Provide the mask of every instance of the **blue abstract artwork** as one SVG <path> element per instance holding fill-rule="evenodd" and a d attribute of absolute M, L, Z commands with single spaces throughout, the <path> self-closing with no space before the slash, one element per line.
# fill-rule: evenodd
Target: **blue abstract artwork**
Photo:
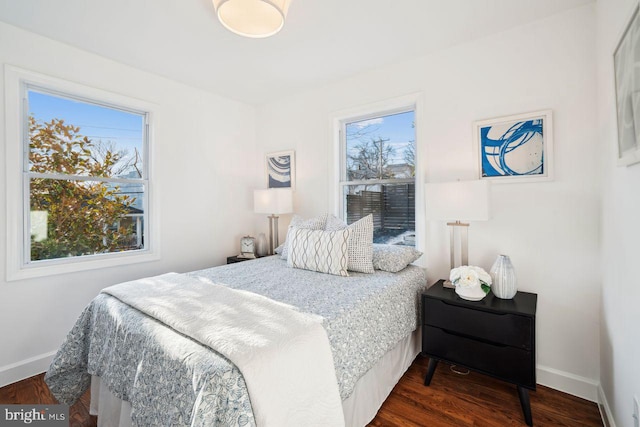
<path fill-rule="evenodd" d="M 267 156 L 267 164 L 268 188 L 292 188 L 292 156 L 290 153 L 285 155 L 271 155 Z"/>
<path fill-rule="evenodd" d="M 534 177 L 547 176 L 546 163 L 545 125 L 543 117 L 496 121 L 478 127 L 479 136 L 480 174 L 482 178 L 511 177 Z"/>

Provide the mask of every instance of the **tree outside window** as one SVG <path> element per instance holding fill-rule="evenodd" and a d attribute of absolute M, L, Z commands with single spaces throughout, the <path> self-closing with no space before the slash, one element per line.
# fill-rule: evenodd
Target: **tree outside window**
<path fill-rule="evenodd" d="M 25 165 L 25 176 L 29 184 L 29 261 L 37 261 L 144 249 L 145 185 L 145 115 L 61 96 L 29 87 L 27 92 L 29 109 L 28 124 L 28 161 Z"/>
<path fill-rule="evenodd" d="M 344 216 L 349 224 L 369 214 L 373 214 L 374 222 L 374 242 L 410 245 L 415 245 L 415 112 L 411 110 L 399 113 L 377 116 L 355 121 L 345 121 L 343 128 L 344 136 L 343 145 L 344 165 L 342 187 Z"/>

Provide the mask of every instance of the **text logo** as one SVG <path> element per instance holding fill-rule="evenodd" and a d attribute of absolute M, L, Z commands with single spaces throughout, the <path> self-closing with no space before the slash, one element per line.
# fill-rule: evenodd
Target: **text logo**
<path fill-rule="evenodd" d="M 68 427 L 69 413 L 69 407 L 66 405 L 0 405 L 0 427 L 19 426 L 56 427 Z"/>

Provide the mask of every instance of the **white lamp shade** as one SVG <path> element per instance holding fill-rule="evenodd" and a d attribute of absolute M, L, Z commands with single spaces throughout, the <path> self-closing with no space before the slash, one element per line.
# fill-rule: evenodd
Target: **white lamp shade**
<path fill-rule="evenodd" d="M 486 180 L 477 180 L 473 181 L 462 181 L 442 183 L 425 183 L 426 219 L 435 220 L 453 221 L 457 220 L 464 221 L 484 221 L 490 218 L 489 196 L 490 182 Z"/>
<path fill-rule="evenodd" d="M 265 189 L 261 190 L 254 190 L 254 213 L 273 214 L 277 215 L 280 214 L 284 214 L 293 212 L 292 199 L 292 189 Z"/>
<path fill-rule="evenodd" d="M 257 38 L 268 37 L 275 34 L 281 30 L 284 25 L 285 20 L 291 0 L 212 0 L 219 20 L 224 27 L 237 34 L 248 37 Z"/>

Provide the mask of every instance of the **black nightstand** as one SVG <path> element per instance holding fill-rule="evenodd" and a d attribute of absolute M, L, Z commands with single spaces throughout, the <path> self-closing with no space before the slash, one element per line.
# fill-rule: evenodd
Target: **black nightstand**
<path fill-rule="evenodd" d="M 226 264 L 238 263 L 239 262 L 248 261 L 257 258 L 243 258 L 236 255 L 232 256 L 227 257 L 227 261 Z"/>
<path fill-rule="evenodd" d="M 445 361 L 477 371 L 517 385 L 518 392 L 526 423 L 532 427 L 532 418 L 528 390 L 536 390 L 535 340 L 535 320 L 537 295 L 532 293 L 518 292 L 512 300 L 499 299 L 490 292 L 483 300 L 476 302 L 466 301 L 458 296 L 453 289 L 442 287 L 444 280 L 440 280 L 422 294 L 423 326 L 422 354 L 430 358 L 424 385 L 429 386 L 439 360 Z"/>

